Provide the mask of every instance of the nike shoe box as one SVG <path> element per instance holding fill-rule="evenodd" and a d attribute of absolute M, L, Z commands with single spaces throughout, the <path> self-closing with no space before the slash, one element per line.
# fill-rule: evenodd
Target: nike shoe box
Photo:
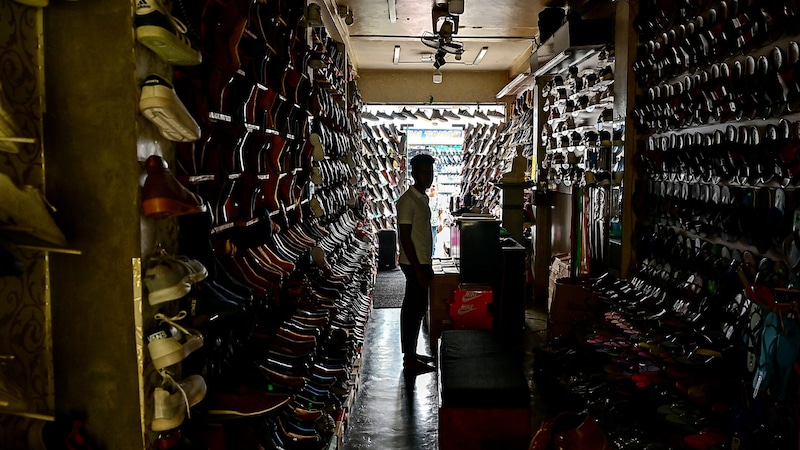
<path fill-rule="evenodd" d="M 493 318 L 489 310 L 489 305 L 492 303 L 493 295 L 491 287 L 486 285 L 477 285 L 459 284 L 458 288 L 454 290 L 453 300 L 450 306 L 450 315 L 454 329 L 492 329 L 493 323 Z"/>

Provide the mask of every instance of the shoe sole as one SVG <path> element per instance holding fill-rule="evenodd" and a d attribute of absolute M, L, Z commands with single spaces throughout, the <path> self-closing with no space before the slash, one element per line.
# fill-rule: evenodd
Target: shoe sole
<path fill-rule="evenodd" d="M 200 213 L 205 211 L 205 207 L 198 207 L 195 205 L 181 202 L 168 198 L 157 198 L 146 199 L 142 202 L 144 214 L 149 217 L 158 218 L 168 218 L 183 215 Z"/>
<path fill-rule="evenodd" d="M 162 135 L 168 139 L 178 142 L 192 142 L 199 139 L 201 130 L 199 126 L 172 89 L 165 86 L 144 86 L 142 90 L 139 105 L 141 113 L 158 127 Z"/>
<path fill-rule="evenodd" d="M 158 370 L 171 366 L 182 361 L 190 354 L 203 346 L 203 337 L 199 335 L 188 335 L 186 342 L 182 344 L 173 339 L 163 339 L 148 343 L 148 349 L 154 367 Z"/>
<path fill-rule="evenodd" d="M 156 432 L 170 430 L 176 428 L 182 424 L 185 418 L 187 410 L 185 404 L 181 403 L 173 416 L 158 418 L 154 418 L 151 423 L 151 430 Z M 156 397 L 155 402 L 158 405 L 159 400 Z M 169 397 L 169 393 L 165 393 L 163 395 Z M 159 395 L 157 390 L 155 396 Z M 155 414 L 159 413 L 157 410 Z"/>
<path fill-rule="evenodd" d="M 172 32 L 160 26 L 154 25 L 144 25 L 136 28 L 136 37 L 138 41 L 155 53 L 166 62 L 175 65 L 186 65 L 184 66 L 198 65 L 203 61 L 200 52 L 187 45 Z"/>
<path fill-rule="evenodd" d="M 158 291 L 149 292 L 148 301 L 150 305 L 154 305 L 178 299 L 183 297 L 191 291 L 191 284 L 182 280 L 181 282 L 173 286 L 157 290 Z"/>

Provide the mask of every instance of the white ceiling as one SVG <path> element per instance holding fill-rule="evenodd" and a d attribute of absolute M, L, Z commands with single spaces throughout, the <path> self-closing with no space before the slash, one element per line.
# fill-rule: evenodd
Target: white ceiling
<path fill-rule="evenodd" d="M 419 41 L 423 33 L 433 31 L 432 14 L 434 0 L 396 0 L 397 22 L 391 23 L 389 19 L 388 0 L 338 0 L 338 5 L 348 7 L 353 11 L 354 24 L 343 31 L 348 35 L 351 53 L 357 69 L 427 70 L 432 68 L 432 62 L 420 62 L 422 55 L 436 53 Z M 531 52 L 533 39 L 538 33 L 538 15 L 547 0 L 465 0 L 464 13 L 459 16 L 459 31 L 452 37 L 463 42 L 465 50 L 461 61 L 456 61 L 453 55 L 447 55 L 446 70 L 475 70 L 490 71 L 509 70 L 520 61 L 527 61 Z M 472 64 L 480 48 L 487 46 L 489 51 L 478 66 Z M 393 66 L 392 57 L 394 45 L 399 45 L 401 49 L 399 64 Z"/>

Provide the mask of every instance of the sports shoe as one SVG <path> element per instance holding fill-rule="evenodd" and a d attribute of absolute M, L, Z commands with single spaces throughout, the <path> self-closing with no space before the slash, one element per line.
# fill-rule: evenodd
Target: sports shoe
<path fill-rule="evenodd" d="M 197 65 L 201 63 L 202 57 L 200 51 L 192 46 L 191 42 L 186 35 L 187 30 L 186 26 L 166 11 L 158 0 L 137 0 L 134 25 L 137 40 L 157 54 L 164 61 L 174 65 Z"/>
<path fill-rule="evenodd" d="M 462 118 L 461 117 L 449 110 L 444 110 L 442 114 L 443 117 L 449 119 L 455 120 L 459 120 Z"/>
<path fill-rule="evenodd" d="M 156 74 L 150 74 L 143 84 L 139 104 L 139 109 L 143 115 L 157 126 L 161 134 L 167 139 L 178 142 L 191 142 L 199 139 L 201 131 L 199 126 L 178 97 L 171 83 Z"/>
<path fill-rule="evenodd" d="M 6 98 L 1 85 L 0 86 L 0 151 L 11 153 L 19 153 L 18 141 L 20 137 L 20 131 L 13 118 L 12 113 L 12 109 Z"/>
<path fill-rule="evenodd" d="M 438 109 L 434 109 L 431 115 L 431 116 L 430 120 L 435 121 L 439 121 L 446 122 L 448 121 L 441 113 Z"/>
<path fill-rule="evenodd" d="M 458 115 L 462 117 L 466 117 L 471 118 L 473 117 L 473 115 L 469 113 L 469 111 L 465 109 L 459 109 L 458 111 Z"/>
<path fill-rule="evenodd" d="M 166 388 L 171 388 L 173 392 L 162 387 L 156 387 L 154 391 L 154 414 L 151 426 L 152 431 L 164 431 L 176 428 L 183 423 L 185 416 L 190 415 L 189 409 L 204 399 L 207 389 L 204 379 L 199 375 L 191 375 L 180 381 L 175 381 L 167 372 L 161 372 L 165 379 L 164 384 Z"/>
<path fill-rule="evenodd" d="M 484 120 L 490 120 L 489 118 L 486 114 L 479 110 L 476 110 L 474 114 L 474 117 L 477 118 Z"/>
<path fill-rule="evenodd" d="M 145 216 L 159 218 L 165 218 L 204 212 L 206 208 L 202 199 L 184 187 L 174 176 L 169 169 L 165 160 L 159 156 L 153 154 L 144 162 L 147 175 L 142 191 L 142 202 Z"/>
<path fill-rule="evenodd" d="M 0 173 L 0 230 L 15 232 L 21 232 L 51 244 L 66 246 L 66 239 L 47 211 L 47 203 L 40 191 L 28 184 L 18 189 L 7 175 Z"/>
<path fill-rule="evenodd" d="M 432 372 L 436 370 L 435 367 L 429 365 L 417 359 L 408 359 L 403 361 L 403 371 L 410 374 L 422 374 Z"/>
<path fill-rule="evenodd" d="M 186 317 L 186 312 L 182 310 L 177 316 L 169 317 L 159 313 L 153 317 L 161 323 L 147 335 L 147 344 L 151 359 L 155 368 L 159 370 L 178 363 L 203 345 L 204 339 L 200 333 L 194 330 L 187 330 L 176 322 Z"/>
<path fill-rule="evenodd" d="M 191 289 L 191 285 L 205 279 L 208 274 L 207 269 L 198 261 L 183 257 L 176 257 L 168 254 L 162 250 L 160 254 L 151 259 L 152 265 L 146 271 L 144 282 L 149 294 L 148 302 L 153 305 L 181 298 L 189 293 Z"/>

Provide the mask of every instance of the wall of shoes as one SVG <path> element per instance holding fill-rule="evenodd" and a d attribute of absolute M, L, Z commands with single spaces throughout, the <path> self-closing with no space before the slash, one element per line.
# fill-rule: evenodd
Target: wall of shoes
<path fill-rule="evenodd" d="M 5 24 L 0 31 L 0 146 L 0 182 L 2 189 L 0 204 L 0 296 L 4 299 L 0 314 L 3 318 L 0 322 L 0 440 L 7 443 L 15 442 L 11 429 L 24 429 L 32 424 L 28 419 L 53 420 L 55 405 L 51 309 L 50 252 L 80 253 L 68 248 L 66 238 L 51 217 L 51 206 L 44 197 L 46 181 L 42 122 L 45 103 L 42 9 L 9 1 L 0 1 L 0 13 Z"/>
<path fill-rule="evenodd" d="M 608 301 L 604 318 L 610 332 L 593 333 L 591 345 L 629 347 L 646 350 L 617 368 L 630 371 L 638 392 L 660 406 L 639 409 L 622 422 L 595 409 L 610 437 L 634 428 L 651 429 L 658 442 L 670 440 L 691 447 L 704 443 L 742 448 L 795 448 L 798 443 L 796 373 L 793 369 L 800 347 L 792 344 L 798 328 L 797 237 L 796 155 L 799 141 L 797 119 L 800 85 L 795 74 L 800 62 L 798 2 L 726 1 L 670 2 L 654 1 L 640 2 L 633 26 L 638 34 L 638 48 L 632 68 L 639 89 L 629 125 L 636 126 L 636 160 L 630 164 L 641 178 L 632 189 L 636 220 L 635 265 L 628 280 L 599 279 L 589 288 Z M 677 413 L 683 418 L 680 427 L 658 430 L 659 424 L 675 423 Z M 700 429 L 715 431 L 704 436 Z M 671 404 L 659 401 L 667 396 Z M 615 373 L 608 365 L 604 372 Z"/>
<path fill-rule="evenodd" d="M 174 96 L 188 115 L 179 119 L 143 112 L 176 147 L 174 169 L 159 154 L 146 156 L 147 177 L 141 192 L 145 217 L 177 220 L 177 246 L 160 246 L 145 257 L 142 272 L 148 311 L 155 313 L 143 323 L 146 348 L 143 419 L 147 444 L 159 446 L 184 438 L 200 442 L 223 441 L 236 446 L 272 448 L 337 448 L 358 386 L 358 360 L 375 276 L 372 227 L 367 219 L 366 195 L 357 189 L 358 173 L 365 173 L 369 160 L 361 149 L 360 95 L 342 44 L 335 41 L 319 23 L 319 10 L 302 2 L 250 3 L 245 11 L 235 2 L 209 0 L 204 6 L 176 0 L 170 10 L 154 0 L 148 0 L 149 8 L 137 7 L 137 39 L 173 66 Z M 186 36 L 199 55 L 178 59 L 150 36 L 154 15 L 159 14 L 185 24 Z M 170 83 L 147 79 L 141 91 L 144 99 L 149 85 Z M 182 281 L 175 287 L 169 280 L 176 275 Z"/>
<path fill-rule="evenodd" d="M 574 186 L 581 189 L 585 200 L 583 222 L 573 224 L 581 229 L 579 246 L 584 249 L 583 269 L 598 275 L 610 269 L 618 271 L 621 246 L 621 208 L 625 118 L 614 116 L 614 81 L 615 61 L 613 47 L 593 49 L 579 64 L 573 64 L 563 71 L 538 78 L 543 97 L 542 108 L 541 142 L 544 150 L 540 165 L 537 169 L 541 176 L 539 181 L 551 191 L 569 194 Z"/>
<path fill-rule="evenodd" d="M 359 184 L 360 188 L 371 201 L 367 207 L 373 226 L 374 230 L 395 230 L 397 225 L 395 204 L 401 193 L 400 188 L 404 179 L 400 167 L 405 165 L 405 150 L 402 146 L 402 136 L 393 123 L 371 124 L 365 120 L 362 124 L 363 132 L 363 144 L 366 149 L 365 160 L 365 166 L 368 170 L 361 171 Z"/>
<path fill-rule="evenodd" d="M 502 188 L 497 185 L 501 180 L 503 174 L 510 171 L 513 158 L 517 155 L 516 145 L 507 145 L 510 131 L 510 122 L 498 122 L 500 123 L 479 124 L 469 127 L 465 131 L 461 192 L 460 196 L 463 206 L 471 208 L 475 211 L 500 217 L 502 212 Z"/>

